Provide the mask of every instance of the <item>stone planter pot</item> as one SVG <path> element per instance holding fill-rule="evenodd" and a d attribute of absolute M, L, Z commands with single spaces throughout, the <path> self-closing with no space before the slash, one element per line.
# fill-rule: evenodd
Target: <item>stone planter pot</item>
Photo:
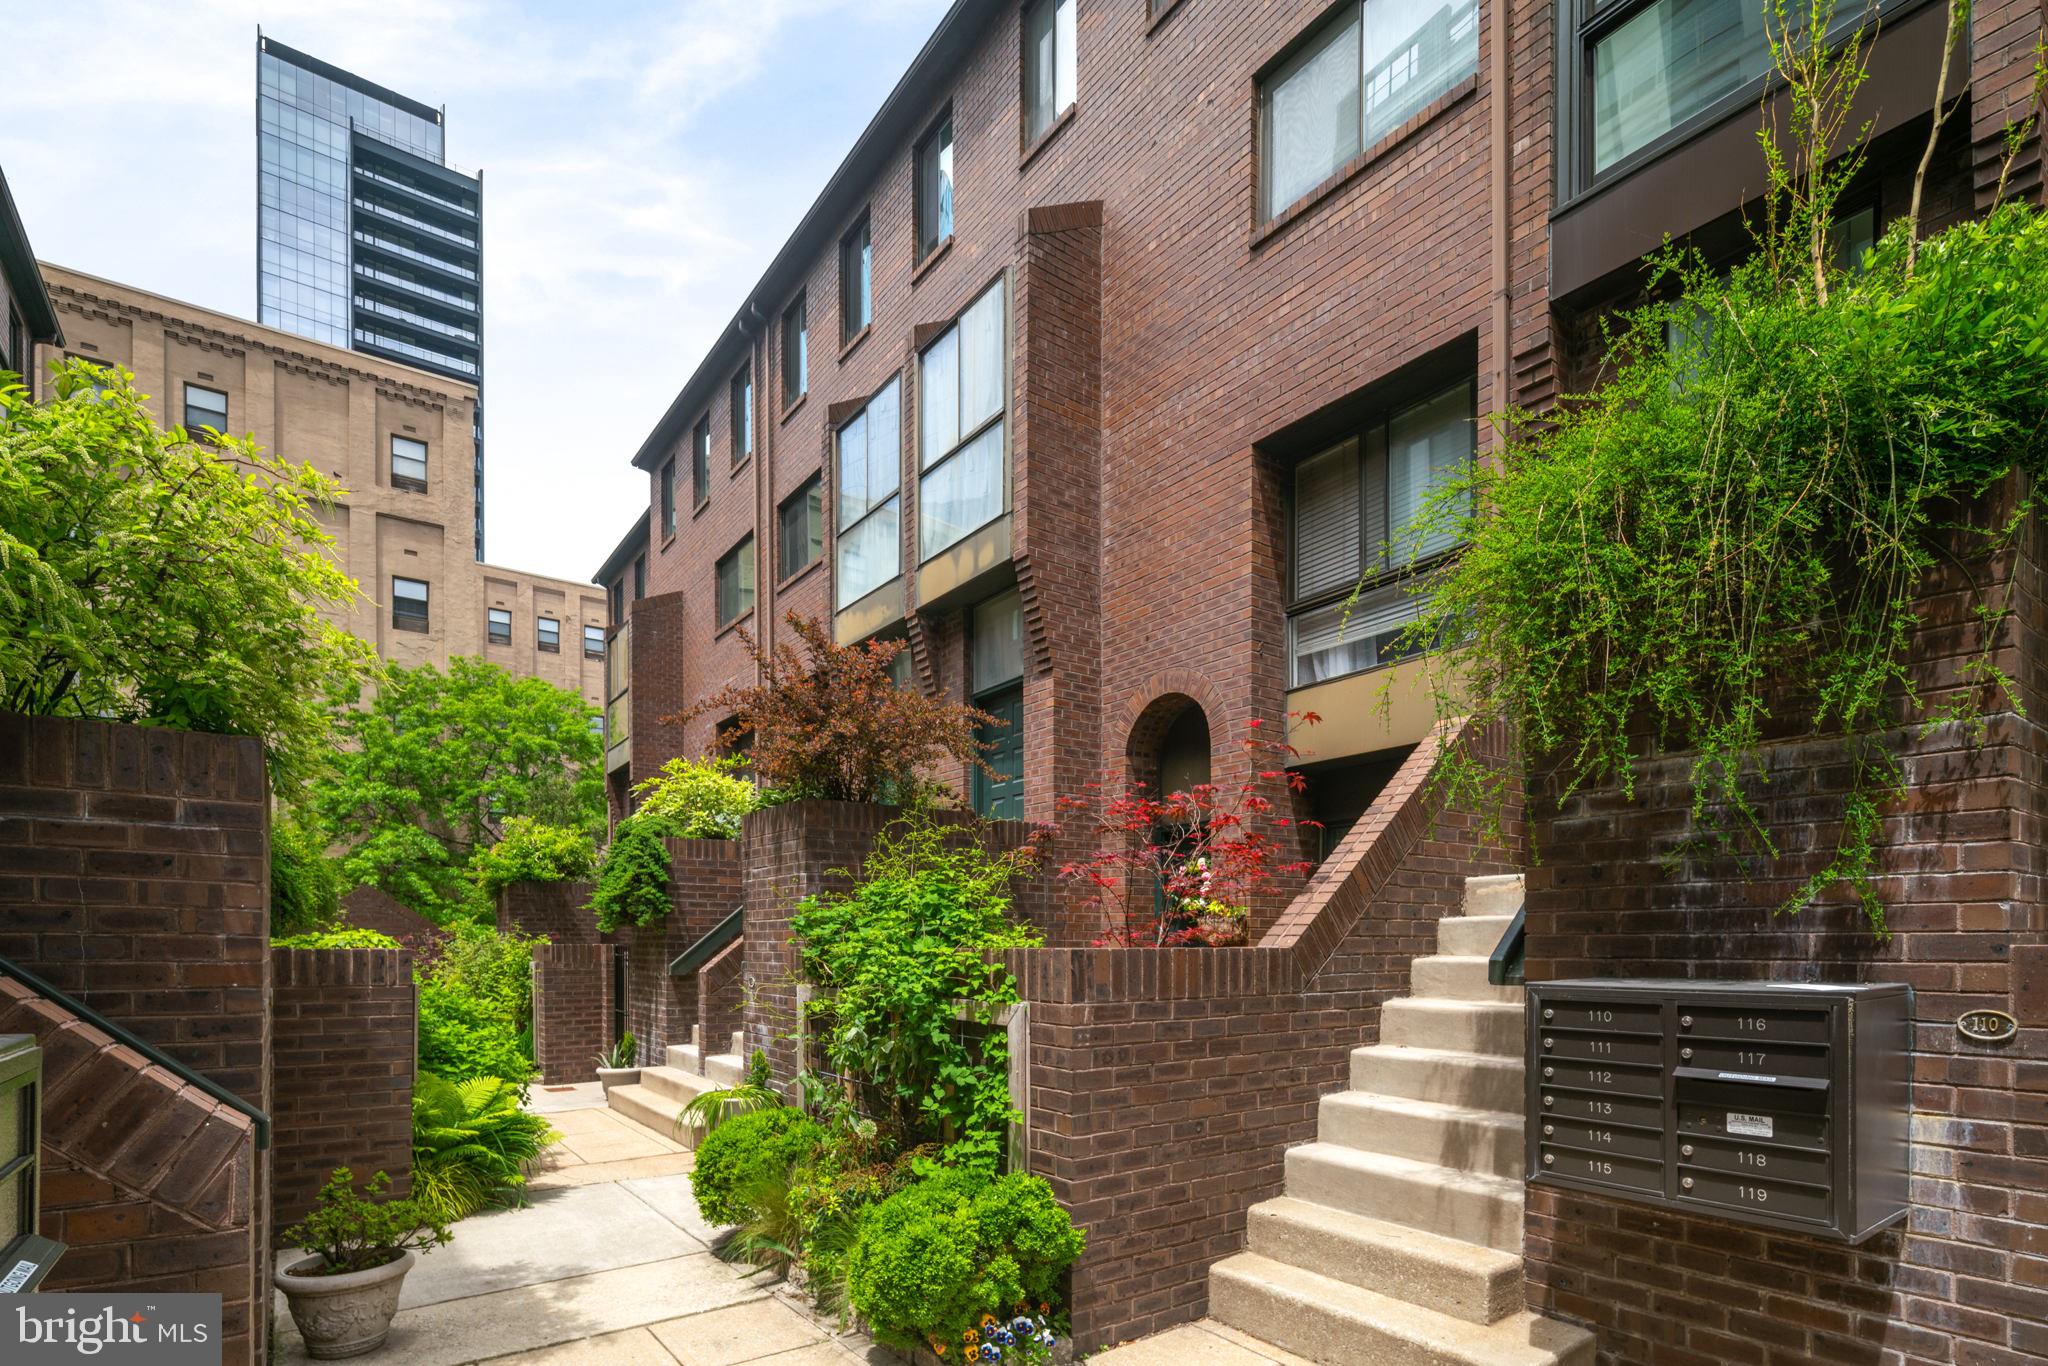
<path fill-rule="evenodd" d="M 614 1068 L 598 1067 L 595 1072 L 605 1094 L 609 1096 L 614 1087 L 638 1084 L 641 1072 L 640 1068 Z"/>
<path fill-rule="evenodd" d="M 365 1271 L 330 1275 L 309 1274 L 323 1262 L 318 1256 L 303 1258 L 274 1272 L 274 1285 L 285 1294 L 293 1320 L 304 1339 L 308 1356 L 320 1360 L 352 1358 L 375 1350 L 384 1343 L 399 1303 L 402 1283 L 417 1257 L 409 1250 L 393 1261 Z"/>

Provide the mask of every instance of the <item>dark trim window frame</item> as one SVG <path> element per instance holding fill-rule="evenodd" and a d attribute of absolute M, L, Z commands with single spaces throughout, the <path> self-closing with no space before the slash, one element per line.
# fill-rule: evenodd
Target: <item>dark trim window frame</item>
<path fill-rule="evenodd" d="M 708 502 L 710 494 L 711 418 L 707 413 L 699 419 L 693 430 L 692 439 L 692 477 L 693 509 L 700 509 Z"/>
<path fill-rule="evenodd" d="M 1009 512 L 1010 300 L 1006 273 L 981 290 L 941 334 L 919 353 L 917 430 L 918 472 L 918 562 L 927 562 Z M 992 473 L 995 483 L 992 506 L 984 478 Z M 976 316 L 985 306 L 994 310 L 994 320 Z M 956 510 L 950 519 L 939 515 L 942 507 Z M 991 355 L 982 350 L 990 344 L 989 326 L 993 327 Z"/>
<path fill-rule="evenodd" d="M 583 627 L 583 654 L 586 659 L 602 659 L 605 654 L 606 639 L 604 627 L 586 623 Z"/>
<path fill-rule="evenodd" d="M 1022 144 L 1027 150 L 1044 138 L 1077 101 L 1077 0 L 1032 0 L 1024 9 L 1020 20 Z"/>
<path fill-rule="evenodd" d="M 782 403 L 785 410 L 791 408 L 806 395 L 808 387 L 808 337 L 807 292 L 801 292 L 782 315 L 780 345 L 781 365 Z"/>
<path fill-rule="evenodd" d="M 955 217 L 955 169 L 953 116 L 949 107 L 915 143 L 913 160 L 913 217 L 915 228 L 916 261 L 923 263 L 952 240 Z"/>
<path fill-rule="evenodd" d="M 715 597 L 717 629 L 722 631 L 745 617 L 754 608 L 755 590 L 754 536 L 750 533 L 719 559 L 715 567 Z"/>
<path fill-rule="evenodd" d="M 229 399 L 225 392 L 189 381 L 183 384 L 183 424 L 188 436 L 195 440 L 202 440 L 202 430 L 207 427 L 226 435 L 229 430 Z M 208 400 L 219 400 L 216 405 Z"/>
<path fill-rule="evenodd" d="M 1755 109 L 1766 92 L 1782 84 L 1772 65 L 1763 23 L 1766 10 L 1729 0 L 1561 0 L 1556 16 L 1557 124 L 1559 136 L 1557 184 L 1558 210 L 1664 156 L 1741 111 Z M 1603 46 L 1609 50 L 1604 68 L 1607 84 L 1637 98 L 1657 97 L 1673 117 L 1657 132 L 1630 126 L 1624 111 L 1605 130 L 1618 140 L 1603 161 L 1597 141 L 1603 130 L 1599 115 Z M 1701 64 L 1697 67 L 1646 69 L 1628 62 L 1630 56 L 1672 55 L 1669 44 L 1648 41 L 1661 36 L 1660 13 L 1684 36 L 1700 39 L 1674 55 Z M 1839 0 L 1829 31 L 1830 44 L 1840 44 L 1869 13 L 1862 0 Z M 1880 0 L 1876 12 L 1880 30 L 1927 0 Z M 1709 45 L 1738 29 L 1740 40 L 1715 51 Z M 1805 13 L 1795 5 L 1791 17 Z"/>
<path fill-rule="evenodd" d="M 777 513 L 777 583 L 787 581 L 817 562 L 823 552 L 822 474 L 815 474 L 779 505 Z"/>
<path fill-rule="evenodd" d="M 424 633 L 430 631 L 430 585 L 425 581 L 394 575 L 391 579 L 391 629 Z"/>
<path fill-rule="evenodd" d="M 512 642 L 512 614 L 509 609 L 487 608 L 487 644 L 510 646 Z"/>
<path fill-rule="evenodd" d="M 537 616 L 536 621 L 536 649 L 545 653 L 560 653 L 561 624 L 559 619 L 547 616 Z"/>
<path fill-rule="evenodd" d="M 863 211 L 856 223 L 841 240 L 839 248 L 841 335 L 841 347 L 848 345 L 871 325 L 873 313 L 873 244 L 870 212 Z"/>
<path fill-rule="evenodd" d="M 901 518 L 903 387 L 901 376 L 893 376 L 833 433 L 834 463 L 834 608 L 841 611 L 902 576 Z"/>
<path fill-rule="evenodd" d="M 731 464 L 735 470 L 752 457 L 754 447 L 754 386 L 751 355 L 747 363 L 734 375 L 730 383 Z"/>
<path fill-rule="evenodd" d="M 428 443 L 416 438 L 401 436 L 395 433 L 390 435 L 389 452 L 389 474 L 391 486 L 396 489 L 420 493 L 428 493 Z"/>
<path fill-rule="evenodd" d="M 658 484 L 658 494 L 661 532 L 664 537 L 674 536 L 677 528 L 676 485 L 676 460 L 672 457 L 661 466 Z"/>
<path fill-rule="evenodd" d="M 1401 540 L 1399 532 L 1436 483 L 1441 468 L 1457 463 L 1468 470 L 1477 453 L 1477 383 L 1470 373 L 1453 380 L 1402 387 L 1361 419 L 1321 441 L 1290 464 L 1287 474 L 1288 540 L 1285 568 L 1288 687 L 1301 688 L 1377 669 L 1407 656 L 1392 652 L 1402 631 L 1423 609 L 1406 582 L 1416 573 L 1455 552 L 1458 542 L 1438 537 L 1419 545 Z"/>
<path fill-rule="evenodd" d="M 644 554 L 635 558 L 633 569 L 633 586 L 632 599 L 637 601 L 646 596 L 647 581 L 646 564 L 646 558 Z"/>
<path fill-rule="evenodd" d="M 607 600 L 610 624 L 615 626 L 622 623 L 626 616 L 625 576 L 623 574 L 611 581 L 607 588 Z"/>

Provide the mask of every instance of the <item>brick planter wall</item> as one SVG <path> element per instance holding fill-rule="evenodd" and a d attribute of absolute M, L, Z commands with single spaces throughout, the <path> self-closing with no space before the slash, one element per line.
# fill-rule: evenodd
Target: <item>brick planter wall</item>
<path fill-rule="evenodd" d="M 72 719 L 0 715 L 0 952 L 260 1109 L 270 1107 L 267 788 L 257 741 Z M 262 1362 L 266 1352 L 269 1154 L 256 1151 L 248 1122 L 58 1011 L 27 1028 L 50 1047 L 43 1198 L 49 1231 L 74 1245 L 45 1287 L 52 1290 L 145 1287 L 222 1294 L 224 1362 Z"/>
<path fill-rule="evenodd" d="M 584 1082 L 595 1079 L 595 1057 L 610 1046 L 613 1002 L 612 944 L 548 944 L 537 947 L 534 957 L 534 1029 L 536 1062 L 543 1081 L 553 1084 Z"/>
<path fill-rule="evenodd" d="M 348 1166 L 360 1181 L 381 1170 L 389 1174 L 394 1198 L 410 1192 L 412 1168 L 411 1111 L 416 1065 L 417 1008 L 410 953 L 403 950 L 312 950 L 272 949 L 275 1076 L 272 1149 L 274 1226 L 280 1230 L 309 1211 L 333 1167 Z"/>
<path fill-rule="evenodd" d="M 498 931 L 508 933 L 515 931 L 531 936 L 544 936 L 556 944 L 598 943 L 602 939 L 588 905 L 594 886 L 590 882 L 520 882 L 507 885 L 499 893 L 496 918 Z"/>
<path fill-rule="evenodd" d="M 2048 738 L 2039 721 L 2048 692 L 2042 531 L 2037 519 L 2018 554 L 1969 568 L 1993 593 L 2012 585 L 2017 613 L 1997 660 L 2018 682 L 2028 716 L 2002 710 L 1979 746 L 1948 730 L 1899 736 L 1911 790 L 1884 822 L 1880 890 L 1894 938 L 1875 942 L 1857 908 L 1840 895 L 1788 919 L 1774 914 L 1835 835 L 1845 770 L 1838 748 L 1791 736 L 1771 745 L 1762 811 L 1786 860 L 1749 867 L 1727 858 L 1686 858 L 1671 875 L 1659 863 L 1687 832 L 1686 755 L 1659 756 L 1638 766 L 1635 802 L 1608 791 L 1579 795 L 1562 811 L 1540 803 L 1531 825 L 1543 854 L 1528 881 L 1528 979 L 1592 976 L 1908 982 L 1915 988 L 1912 1207 L 1908 1223 L 1855 1248 L 1581 1194 L 1531 1189 L 1527 1206 L 1528 1291 L 1532 1306 L 1594 1326 L 1603 1363 L 1645 1364 L 1863 1362 L 1902 1366 L 2011 1366 L 2048 1359 L 2048 932 L 2042 877 Z M 1939 690 L 1979 639 L 1961 568 L 1945 567 L 1926 587 L 1916 663 L 1924 682 Z M 2028 1026 L 2006 1045 L 1980 1045 L 1957 1035 L 1957 1014 L 1980 1007 L 2008 1010 Z"/>

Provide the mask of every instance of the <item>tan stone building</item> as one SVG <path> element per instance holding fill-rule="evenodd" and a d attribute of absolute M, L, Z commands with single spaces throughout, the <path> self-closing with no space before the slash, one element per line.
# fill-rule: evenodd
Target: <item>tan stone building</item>
<path fill-rule="evenodd" d="M 252 438 L 264 448 L 313 465 L 350 491 L 325 517 L 343 568 L 360 583 L 362 595 L 342 623 L 392 663 L 445 665 L 451 656 L 480 655 L 520 676 L 540 676 L 603 706 L 606 599 L 598 587 L 476 562 L 472 478 L 475 387 L 46 263 L 41 267 L 62 326 L 63 346 L 40 345 L 37 369 L 46 390 L 51 362 L 65 355 L 127 367 L 162 425 L 209 426 Z"/>

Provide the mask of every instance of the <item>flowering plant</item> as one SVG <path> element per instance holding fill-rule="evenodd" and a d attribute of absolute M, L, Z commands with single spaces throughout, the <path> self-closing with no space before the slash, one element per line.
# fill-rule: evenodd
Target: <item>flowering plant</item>
<path fill-rule="evenodd" d="M 1255 718 L 1239 743 L 1248 774 L 1236 784 L 1203 783 L 1155 797 L 1137 787 L 1113 798 L 1097 792 L 1056 800 L 1060 811 L 1082 813 L 1100 844 L 1093 854 L 1060 867 L 1061 878 L 1089 886 L 1088 903 L 1102 911 L 1108 927 L 1096 945 L 1140 947 L 1243 944 L 1252 901 L 1279 877 L 1303 877 L 1315 866 L 1306 860 L 1286 858 L 1294 829 L 1321 824 L 1276 813 L 1275 789 L 1298 795 L 1307 789 L 1303 777 L 1286 766 L 1298 753 L 1289 743 L 1266 736 Z M 1313 713 L 1290 714 L 1303 725 L 1321 719 Z"/>
<path fill-rule="evenodd" d="M 1040 1303 L 1034 1315 L 1027 1304 L 1019 1304 L 1010 1319 L 1004 1321 L 991 1314 L 983 1314 L 977 1327 L 967 1329 L 962 1336 L 960 1359 L 965 1362 L 1038 1364 L 1050 1361 L 1060 1336 L 1049 1319 L 1050 1303 Z M 948 1344 L 934 1337 L 929 1344 L 942 1360 L 949 1357 Z"/>

